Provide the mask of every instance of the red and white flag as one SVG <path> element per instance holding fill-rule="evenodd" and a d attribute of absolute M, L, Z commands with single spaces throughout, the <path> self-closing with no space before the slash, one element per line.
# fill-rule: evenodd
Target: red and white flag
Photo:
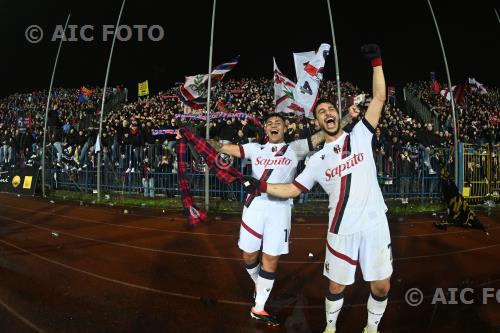
<path fill-rule="evenodd" d="M 273 57 L 274 67 L 274 94 L 275 112 L 280 113 L 288 113 L 303 114 L 304 109 L 295 102 L 294 95 L 294 91 L 296 86 L 294 82 L 287 78 L 279 69 L 274 58 Z"/>
<path fill-rule="evenodd" d="M 323 43 L 309 60 L 304 62 L 301 58 L 300 62 L 295 64 L 295 68 L 301 68 L 297 76 L 297 83 L 294 92 L 294 98 L 298 105 L 304 109 L 305 116 L 309 118 L 313 118 L 312 110 L 316 102 L 320 84 L 323 77 L 323 73 L 325 61 L 330 49 L 330 44 Z M 307 54 L 304 58 L 308 58 Z"/>

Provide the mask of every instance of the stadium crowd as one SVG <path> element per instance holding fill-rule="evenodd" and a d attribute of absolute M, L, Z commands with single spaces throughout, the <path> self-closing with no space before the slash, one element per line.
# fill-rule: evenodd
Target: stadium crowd
<path fill-rule="evenodd" d="M 480 144 L 487 143 L 494 145 L 500 141 L 500 133 L 498 130 L 500 106 L 500 90 L 497 88 L 479 89 L 474 85 L 467 83 L 463 83 L 456 86 L 453 92 L 457 113 L 457 123 L 460 142 Z M 406 88 L 423 102 L 423 103 L 432 113 L 440 125 L 439 131 L 445 133 L 452 133 L 453 129 L 450 101 L 445 96 L 449 96 L 446 86 L 439 92 L 429 88 L 429 82 L 409 83 Z"/>
<path fill-rule="evenodd" d="M 205 137 L 206 120 L 196 111 L 182 105 L 176 95 L 177 87 L 147 98 L 131 103 L 123 103 L 107 112 L 104 122 L 102 139 L 99 144 L 103 153 L 103 164 L 106 169 L 127 173 L 139 173 L 146 182 L 153 171 L 176 173 L 175 135 L 156 131 L 186 127 Z M 427 82 L 406 85 L 408 89 L 424 103 L 439 120 L 439 129 L 409 116 L 400 108 L 388 102 L 372 142 L 378 175 L 385 178 L 408 178 L 425 175 L 435 175 L 437 162 L 432 159 L 440 156 L 439 152 L 451 146 L 453 142 L 451 120 L 446 99 L 439 94 L 432 93 Z M 96 152 L 101 89 L 94 87 L 89 89 L 93 94 L 82 96 L 82 89 L 67 89 L 59 88 L 54 90 L 48 120 L 48 155 L 53 167 L 79 172 L 85 168 L 95 168 L 97 163 Z M 214 116 L 209 125 L 210 137 L 225 143 L 243 143 L 263 139 L 263 132 L 259 122 L 265 114 L 273 111 L 273 80 L 264 78 L 258 79 L 224 79 L 215 90 Z M 14 94 L 0 100 L 0 167 L 32 165 L 39 162 L 43 137 L 44 114 L 47 101 L 47 91 L 39 91 L 26 94 Z M 464 96 L 459 106 L 459 124 L 461 141 L 494 144 L 499 141 L 498 116 L 500 99 L 498 90 L 491 89 L 485 94 L 466 88 Z M 300 116 L 291 116 L 287 119 L 286 141 L 305 138 L 317 131 L 314 121 Z M 320 90 L 320 98 L 336 99 L 336 86 L 334 81 L 324 81 Z M 364 93 L 349 81 L 341 84 L 344 101 L 349 101 L 348 96 L 356 96 Z M 406 193 L 410 182 L 401 180 L 401 186 Z M 107 97 L 117 93 L 115 88 L 107 90 Z M 193 161 L 193 169 L 201 171 L 202 167 Z M 363 113 L 363 102 L 359 107 Z"/>

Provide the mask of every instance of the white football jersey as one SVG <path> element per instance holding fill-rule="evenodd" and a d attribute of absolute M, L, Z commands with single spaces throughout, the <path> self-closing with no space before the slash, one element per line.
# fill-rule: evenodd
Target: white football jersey
<path fill-rule="evenodd" d="M 343 133 L 337 140 L 325 144 L 323 148 L 311 157 L 303 172 L 292 182 L 303 191 L 309 191 L 317 181 L 329 196 L 329 231 L 335 234 L 352 234 L 365 229 L 375 223 L 379 223 L 387 210 L 377 179 L 376 169 L 372 151 L 371 141 L 374 130 L 367 120 L 363 119 L 354 126 L 351 133 Z"/>
<path fill-rule="evenodd" d="M 283 143 L 274 144 L 268 143 L 262 145 L 257 143 L 249 143 L 240 146 L 240 153 L 242 158 L 251 160 L 252 166 L 252 177 L 258 179 L 263 180 L 269 183 L 291 183 L 295 177 L 297 165 L 299 161 L 305 158 L 309 152 L 310 142 L 306 139 L 293 141 L 289 144 Z M 254 198 L 258 200 L 288 201 L 293 202 L 293 199 L 281 199 L 264 193 Z"/>

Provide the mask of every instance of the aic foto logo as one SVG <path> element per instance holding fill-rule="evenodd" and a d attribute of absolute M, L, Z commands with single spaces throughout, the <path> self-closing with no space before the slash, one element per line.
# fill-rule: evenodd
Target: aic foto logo
<path fill-rule="evenodd" d="M 52 42 L 63 40 L 67 42 L 91 42 L 96 41 L 107 42 L 112 40 L 116 30 L 116 39 L 122 42 L 133 41 L 141 42 L 145 41 L 158 42 L 164 38 L 165 34 L 164 28 L 160 25 L 146 25 L 142 24 L 128 25 L 119 25 L 115 30 L 115 25 L 108 25 L 96 26 L 87 24 L 85 25 L 75 25 L 69 24 L 65 32 L 63 25 L 58 25 L 53 29 L 47 30 L 47 37 Z M 25 30 L 25 37 L 28 42 L 34 44 L 41 42 L 44 38 L 44 30 L 38 25 L 30 25 Z"/>

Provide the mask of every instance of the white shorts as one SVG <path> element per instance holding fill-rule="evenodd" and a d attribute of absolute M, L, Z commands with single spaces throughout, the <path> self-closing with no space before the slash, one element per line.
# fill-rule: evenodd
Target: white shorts
<path fill-rule="evenodd" d="M 356 267 L 359 263 L 365 281 L 376 281 L 385 279 L 391 276 L 393 271 L 391 241 L 387 219 L 384 214 L 384 221 L 380 221 L 372 228 L 357 233 L 345 235 L 339 235 L 328 232 L 324 270 L 324 275 L 332 281 L 344 285 L 350 285 L 354 283 Z"/>
<path fill-rule="evenodd" d="M 261 250 L 268 255 L 277 256 L 289 253 L 289 242 L 291 227 L 291 206 L 289 202 L 285 201 L 272 201 L 265 199 L 255 198 L 249 208 L 244 207 L 238 245 L 241 250 L 250 253 Z"/>

